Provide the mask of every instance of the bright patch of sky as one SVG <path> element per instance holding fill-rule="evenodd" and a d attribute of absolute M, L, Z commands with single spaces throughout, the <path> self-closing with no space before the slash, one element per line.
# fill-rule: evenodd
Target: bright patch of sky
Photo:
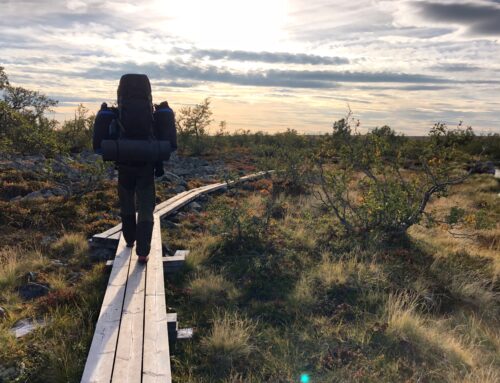
<path fill-rule="evenodd" d="M 41 91 L 60 101 L 54 116 L 61 120 L 71 117 L 76 106 L 81 102 L 95 112 L 102 101 L 114 102 L 119 78 L 124 73 L 147 73 L 152 81 L 154 101 L 166 99 L 176 109 L 211 97 L 215 119 L 226 120 L 230 129 L 260 130 L 270 132 L 293 128 L 301 132 L 328 132 L 333 121 L 343 117 L 350 108 L 364 129 L 387 124 L 399 131 L 411 135 L 425 134 L 434 123 L 442 121 L 454 126 L 461 121 L 478 131 L 500 133 L 500 0 L 409 0 L 387 1 L 363 0 L 211 0 L 145 0 L 141 1 L 51 0 L 0 0 L 0 65 L 4 66 L 12 83 Z"/>

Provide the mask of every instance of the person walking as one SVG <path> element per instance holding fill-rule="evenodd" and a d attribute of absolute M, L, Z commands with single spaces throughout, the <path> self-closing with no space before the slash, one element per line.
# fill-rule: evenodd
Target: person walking
<path fill-rule="evenodd" d="M 153 113 L 151 86 L 147 76 L 140 74 L 128 74 L 122 76 L 117 92 L 118 108 L 108 108 L 104 102 L 94 124 L 93 150 L 102 155 L 105 160 L 115 160 L 118 176 L 118 193 L 122 226 L 122 234 L 129 248 L 136 246 L 136 252 L 139 262 L 146 263 L 149 258 L 154 220 L 153 215 L 156 201 L 155 190 L 155 177 L 160 177 L 164 174 L 163 160 L 153 160 L 152 148 L 160 148 L 160 142 L 169 141 L 170 150 L 177 150 L 174 113 L 166 101 L 160 104 Z"/>

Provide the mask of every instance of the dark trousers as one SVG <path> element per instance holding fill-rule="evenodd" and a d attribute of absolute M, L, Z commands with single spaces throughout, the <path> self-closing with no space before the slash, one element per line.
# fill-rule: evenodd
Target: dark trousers
<path fill-rule="evenodd" d="M 118 165 L 118 191 L 120 206 L 120 210 L 122 221 L 122 234 L 129 245 L 136 241 L 136 252 L 138 256 L 147 256 L 150 251 L 153 226 L 153 215 L 155 202 L 154 166 L 150 164 L 142 166 L 134 166 Z"/>

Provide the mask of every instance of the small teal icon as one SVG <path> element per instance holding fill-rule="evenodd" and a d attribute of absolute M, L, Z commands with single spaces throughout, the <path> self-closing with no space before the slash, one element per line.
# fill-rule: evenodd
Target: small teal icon
<path fill-rule="evenodd" d="M 308 374 L 302 374 L 300 378 L 300 382 L 303 383 L 308 383 L 310 382 L 310 378 Z"/>

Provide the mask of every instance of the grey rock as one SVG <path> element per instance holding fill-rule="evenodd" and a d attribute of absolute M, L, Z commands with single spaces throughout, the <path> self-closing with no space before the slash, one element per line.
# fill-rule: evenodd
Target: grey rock
<path fill-rule="evenodd" d="M 18 289 L 18 291 L 20 295 L 23 299 L 28 300 L 34 299 L 45 295 L 49 293 L 50 289 L 48 286 L 41 284 L 32 282 L 28 282 L 28 283 L 22 286 Z"/>
<path fill-rule="evenodd" d="M 54 195 L 51 190 L 44 190 L 42 193 L 43 197 L 45 198 L 49 198 L 54 196 Z"/>
<path fill-rule="evenodd" d="M 179 227 L 179 224 L 171 221 L 169 220 L 164 220 L 163 223 L 164 223 L 166 228 L 170 229 L 174 229 Z"/>
<path fill-rule="evenodd" d="M 28 200 L 43 199 L 44 197 L 44 195 L 42 191 L 34 191 L 36 192 L 32 192 L 23 197 L 23 200 Z"/>
<path fill-rule="evenodd" d="M 68 281 L 69 282 L 73 284 L 79 281 L 83 275 L 83 273 L 81 272 L 71 272 L 69 276 Z"/>
<path fill-rule="evenodd" d="M 178 194 L 183 192 L 187 189 L 184 186 L 180 185 L 177 186 L 173 188 L 173 189 L 176 194 Z"/>
<path fill-rule="evenodd" d="M 51 260 L 51 264 L 56 267 L 65 267 L 66 265 L 67 264 L 62 261 L 58 259 L 53 259 L 55 260 Z"/>
<path fill-rule="evenodd" d="M 55 189 L 51 189 L 52 194 L 56 196 L 68 196 L 68 191 L 62 188 L 53 188 Z"/>
<path fill-rule="evenodd" d="M 160 179 L 160 181 L 164 182 L 165 181 L 175 182 L 177 183 L 182 179 L 179 176 L 171 172 L 165 172 L 165 173 Z"/>
<path fill-rule="evenodd" d="M 41 245 L 43 246 L 47 246 L 56 241 L 58 237 L 49 235 L 50 236 L 44 236 L 41 241 Z"/>
<path fill-rule="evenodd" d="M 189 175 L 191 175 L 193 171 L 191 170 L 193 169 L 183 168 L 178 168 L 180 169 L 176 169 L 175 172 L 178 176 Z"/>
<path fill-rule="evenodd" d="M 2 383 L 5 381 L 9 381 L 16 378 L 19 374 L 19 372 L 17 368 L 13 366 L 9 367 L 0 366 L 0 382 Z"/>
<path fill-rule="evenodd" d="M 495 174 L 495 166 L 493 162 L 492 161 L 489 161 L 485 162 L 479 162 L 473 165 L 469 168 L 472 173 L 481 174 Z"/>
<path fill-rule="evenodd" d="M 169 220 L 172 222 L 178 223 L 183 219 L 186 217 L 186 213 L 180 212 L 178 212 L 174 215 L 169 216 Z"/>
<path fill-rule="evenodd" d="M 46 323 L 40 319 L 34 320 L 29 318 L 27 319 L 22 319 L 15 323 L 13 327 L 11 328 L 11 332 L 18 338 L 28 335 L 36 329 L 45 326 Z"/>
<path fill-rule="evenodd" d="M 196 210 L 197 211 L 202 209 L 202 206 L 198 203 L 195 201 L 194 201 L 189 204 L 189 208 L 192 210 Z"/>
<path fill-rule="evenodd" d="M 25 280 L 28 282 L 35 282 L 38 276 L 38 273 L 30 271 L 31 272 L 26 273 L 25 276 Z"/>
<path fill-rule="evenodd" d="M 27 155 L 29 156 L 24 156 L 24 160 L 29 161 L 34 163 L 39 162 L 43 162 L 45 161 L 45 157 L 42 155 Z"/>

